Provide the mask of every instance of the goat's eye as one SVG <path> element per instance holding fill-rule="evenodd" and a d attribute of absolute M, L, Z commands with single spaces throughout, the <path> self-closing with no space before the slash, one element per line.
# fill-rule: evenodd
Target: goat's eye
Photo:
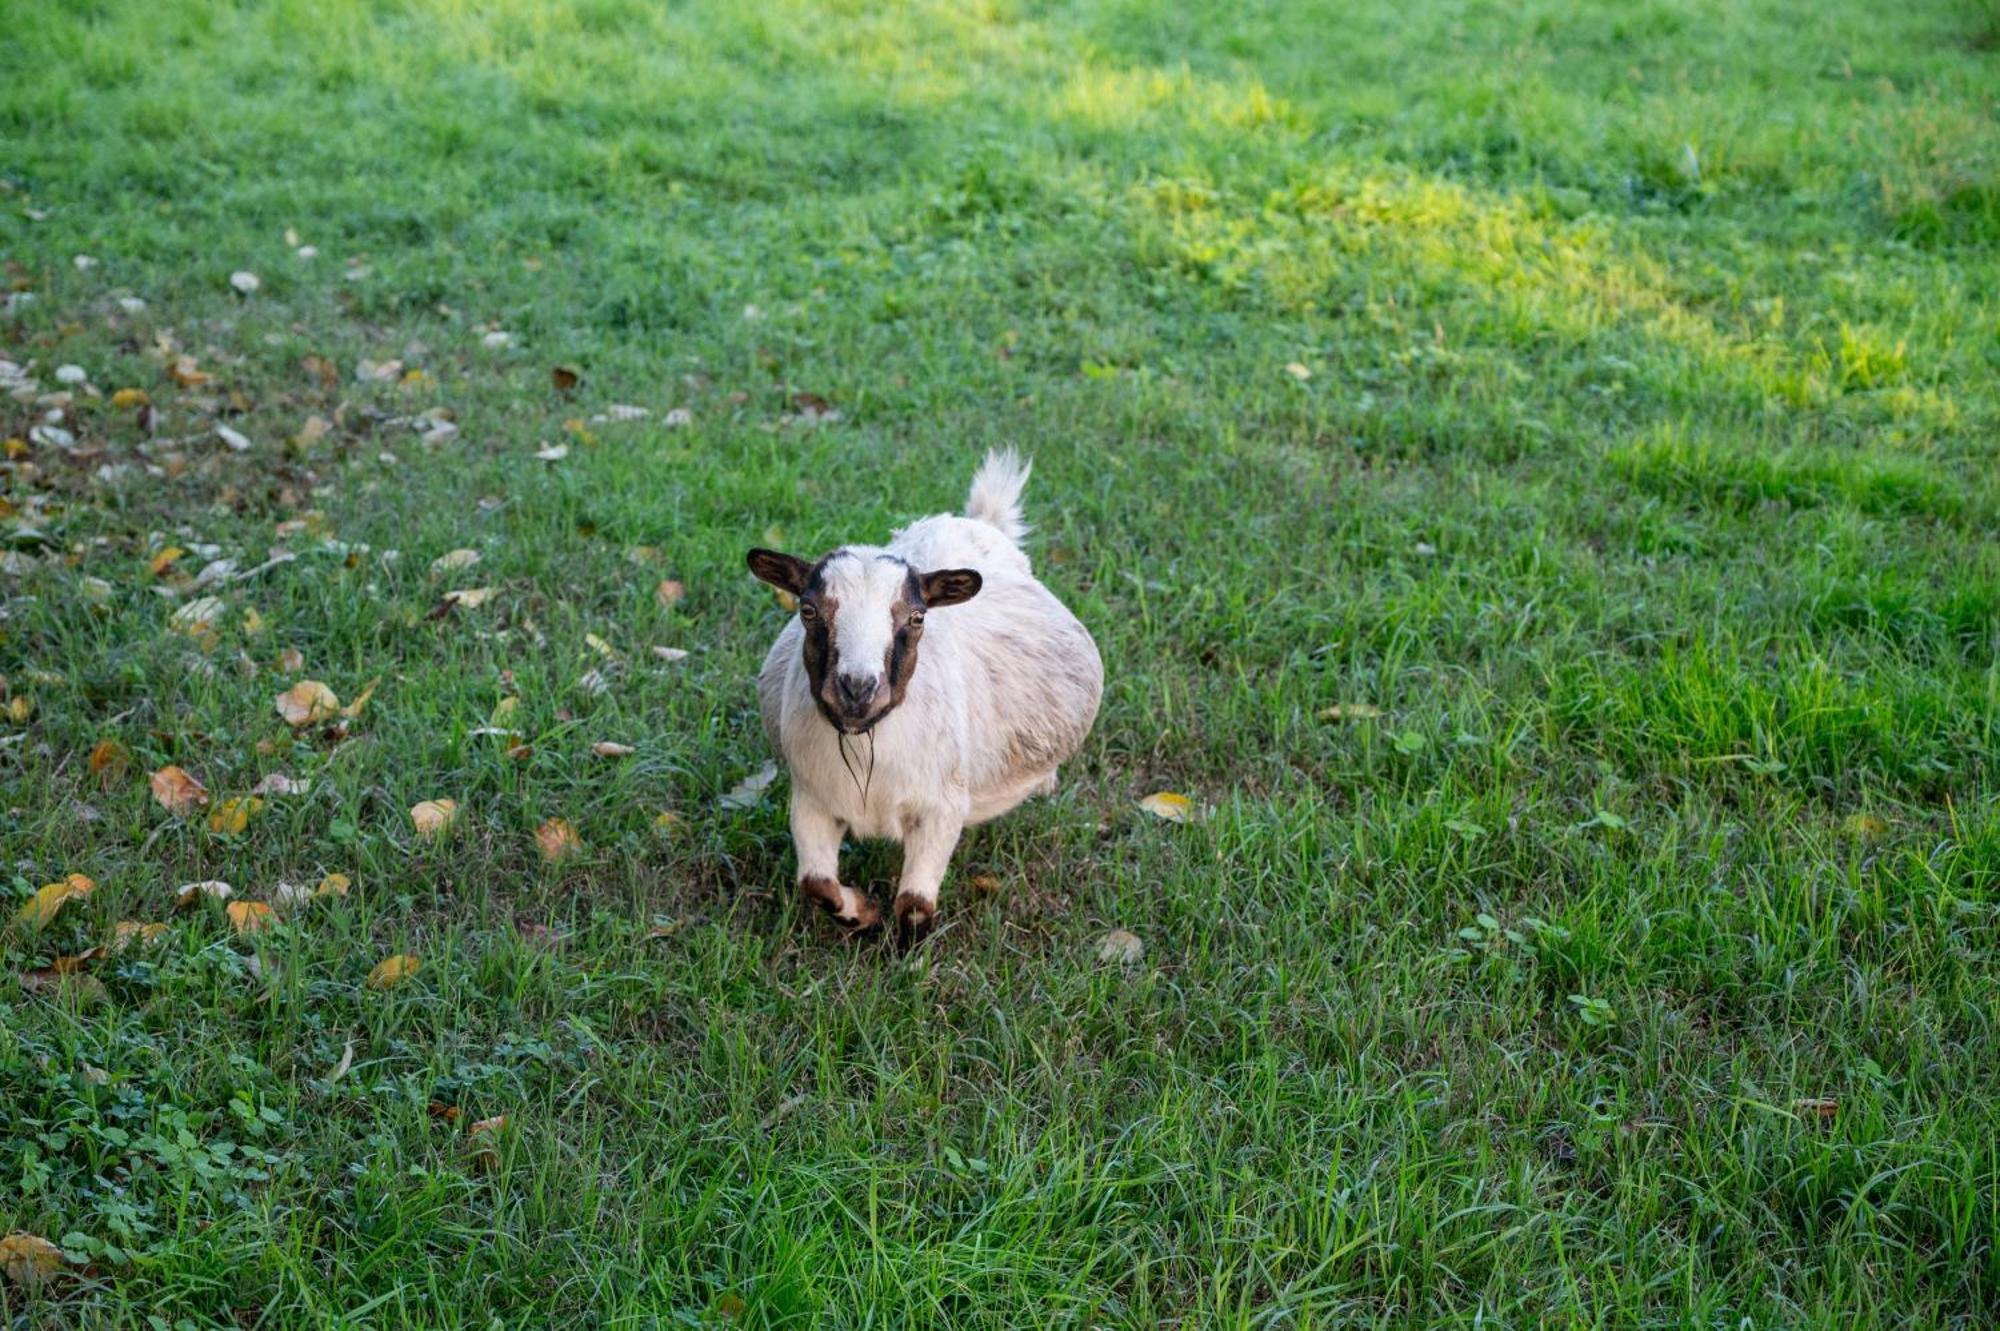
<path fill-rule="evenodd" d="M 808 602 L 802 602 L 799 607 L 799 614 L 802 619 L 809 620 L 816 619 L 818 614 L 816 607 Z"/>

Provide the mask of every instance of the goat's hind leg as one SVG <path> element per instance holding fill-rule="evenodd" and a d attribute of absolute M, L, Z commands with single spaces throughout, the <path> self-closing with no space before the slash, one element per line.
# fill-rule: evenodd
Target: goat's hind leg
<path fill-rule="evenodd" d="M 881 923 L 881 909 L 865 893 L 838 882 L 838 859 L 845 828 L 841 822 L 812 803 L 810 798 L 795 790 L 790 807 L 790 821 L 798 863 L 798 883 L 802 896 L 826 910 L 841 925 L 853 931 L 872 929 Z"/>

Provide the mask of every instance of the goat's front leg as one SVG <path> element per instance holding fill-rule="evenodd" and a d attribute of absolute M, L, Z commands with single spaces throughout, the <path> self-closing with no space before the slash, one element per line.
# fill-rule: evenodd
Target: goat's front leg
<path fill-rule="evenodd" d="M 798 883 L 802 896 L 825 909 L 840 924 L 852 930 L 872 929 L 881 922 L 881 910 L 866 894 L 838 882 L 838 856 L 845 830 L 842 823 L 812 802 L 809 796 L 795 789 L 790 806 L 790 821 L 798 864 Z"/>
<path fill-rule="evenodd" d="M 963 813 L 932 808 L 906 814 L 903 819 L 904 858 L 900 886 L 894 905 L 899 931 L 906 941 L 919 938 L 929 931 L 936 917 L 938 892 L 964 825 Z"/>

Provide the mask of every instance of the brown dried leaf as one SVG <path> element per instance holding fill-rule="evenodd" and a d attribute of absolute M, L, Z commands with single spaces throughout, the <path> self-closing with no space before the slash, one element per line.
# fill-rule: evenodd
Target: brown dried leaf
<path fill-rule="evenodd" d="M 419 836 L 430 838 L 438 837 L 448 830 L 456 818 L 458 807 L 455 800 L 447 798 L 419 802 L 408 811 L 414 827 Z"/>
<path fill-rule="evenodd" d="M 576 370 L 570 367 L 558 365 L 552 368 L 551 373 L 552 386 L 558 392 L 567 394 L 573 391 L 580 383 L 580 375 Z"/>
<path fill-rule="evenodd" d="M 59 1273 L 66 1260 L 59 1245 L 37 1235 L 16 1232 L 0 1238 L 0 1273 L 15 1283 L 30 1289 L 39 1287 L 44 1280 Z"/>
<path fill-rule="evenodd" d="M 337 695 L 322 681 L 308 679 L 301 681 L 277 696 L 274 701 L 277 712 L 292 728 L 298 729 L 326 722 L 341 714 L 341 705 Z"/>
<path fill-rule="evenodd" d="M 582 848 L 582 843 L 573 825 L 566 818 L 552 817 L 543 822 L 536 830 L 535 837 L 540 852 L 545 862 L 555 864 L 579 852 Z"/>
<path fill-rule="evenodd" d="M 150 786 L 154 799 L 172 815 L 184 818 L 208 802 L 208 793 L 199 781 L 177 765 L 168 765 L 154 772 L 150 778 Z"/>

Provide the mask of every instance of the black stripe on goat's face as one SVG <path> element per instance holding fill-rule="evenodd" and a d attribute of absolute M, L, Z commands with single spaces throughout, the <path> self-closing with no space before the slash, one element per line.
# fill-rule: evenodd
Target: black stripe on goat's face
<path fill-rule="evenodd" d="M 751 550 L 747 562 L 758 577 L 796 596 L 803 635 L 803 659 L 815 705 L 830 724 L 847 734 L 865 733 L 903 702 L 915 673 L 926 616 L 933 609 L 969 600 L 980 589 L 981 577 L 974 569 L 952 569 L 920 574 L 899 557 L 877 550 L 842 548 L 814 564 L 766 550 Z"/>

